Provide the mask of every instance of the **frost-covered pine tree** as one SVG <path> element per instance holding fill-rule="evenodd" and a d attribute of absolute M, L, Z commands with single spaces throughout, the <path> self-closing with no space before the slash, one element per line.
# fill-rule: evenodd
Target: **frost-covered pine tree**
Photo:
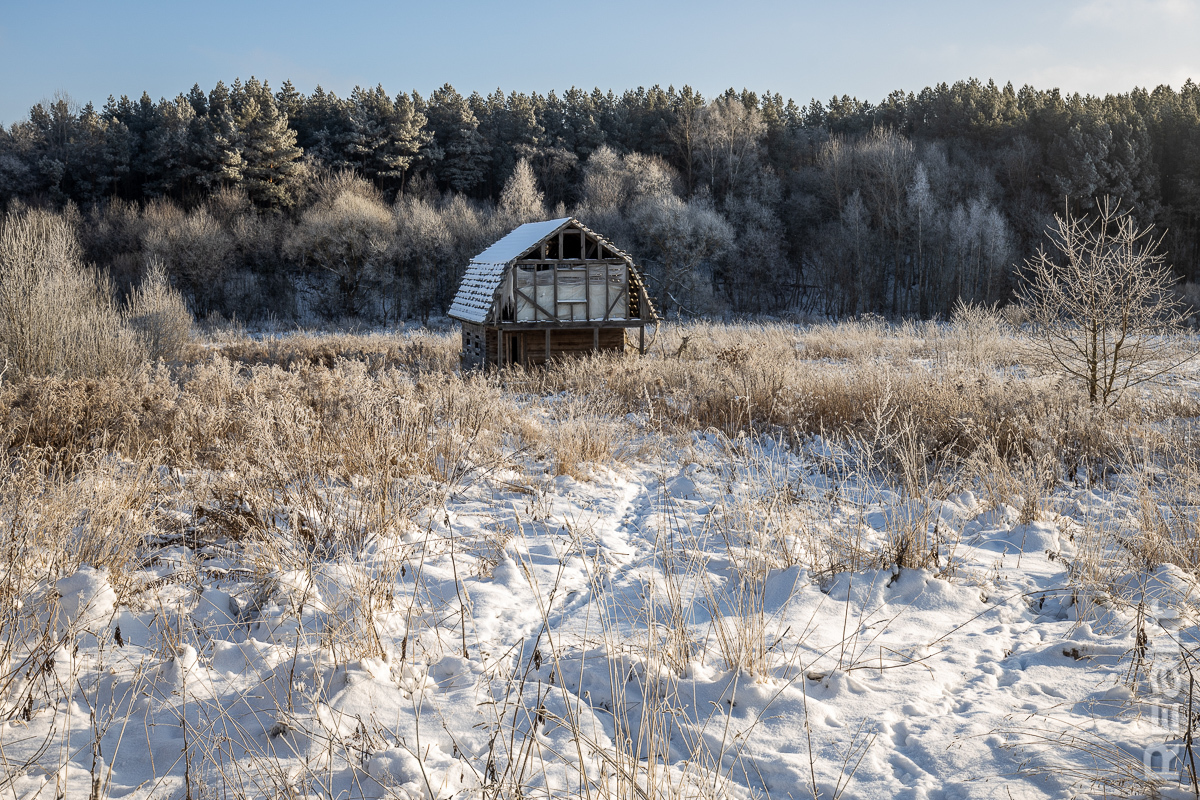
<path fill-rule="evenodd" d="M 544 193 L 538 188 L 536 179 L 527 159 L 522 158 L 517 163 L 512 173 L 506 182 L 500 197 L 500 210 L 520 222 L 524 222 L 545 218 Z"/>
<path fill-rule="evenodd" d="M 172 101 L 163 101 L 158 105 L 159 123 L 146 137 L 147 160 L 150 166 L 148 179 L 144 185 L 144 191 L 150 195 L 163 195 L 189 188 L 198 171 L 195 165 L 197 158 L 191 145 L 192 132 L 196 119 L 194 108 L 185 96 L 181 94 Z"/>
<path fill-rule="evenodd" d="M 407 171 L 415 162 L 421 151 L 432 139 L 432 133 L 426 129 L 426 117 L 417 110 L 411 98 L 405 93 L 398 94 L 393 102 L 380 85 L 373 90 L 366 90 L 356 87 L 351 97 L 350 118 L 352 129 L 347 138 L 346 152 L 349 162 L 364 175 L 372 180 L 401 187 Z"/>
<path fill-rule="evenodd" d="M 300 159 L 304 152 L 296 145 L 297 133 L 289 128 L 287 115 L 280 111 L 268 86 L 259 83 L 253 76 L 240 93 L 236 82 L 232 95 L 237 112 L 235 118 L 240 136 L 241 154 L 244 164 L 242 171 L 242 183 L 250 197 L 257 205 L 271 207 L 286 207 L 291 205 L 303 176 L 303 166 Z"/>
<path fill-rule="evenodd" d="M 437 167 L 438 178 L 456 192 L 470 192 L 486 179 L 490 147 L 478 130 L 479 123 L 465 98 L 447 83 L 432 94 L 425 112 L 443 156 Z"/>
<path fill-rule="evenodd" d="M 285 80 L 280 89 L 275 94 L 276 105 L 281 112 L 287 115 L 289 119 L 293 119 L 301 113 L 304 103 L 304 97 L 295 88 L 290 80 Z"/>
<path fill-rule="evenodd" d="M 199 185 L 211 191 L 221 187 L 230 187 L 240 185 L 244 164 L 239 145 L 239 134 L 229 105 L 212 105 L 207 116 L 194 125 L 192 148 L 195 155 L 198 170 L 196 180 Z"/>

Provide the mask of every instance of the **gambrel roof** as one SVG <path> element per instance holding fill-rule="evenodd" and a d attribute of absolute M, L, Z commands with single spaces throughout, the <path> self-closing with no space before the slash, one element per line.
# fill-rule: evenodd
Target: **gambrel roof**
<path fill-rule="evenodd" d="M 527 223 L 517 227 L 471 260 L 447 315 L 464 322 L 479 323 L 485 322 L 510 265 L 530 251 L 535 246 L 559 232 L 562 228 L 573 225 L 601 243 L 607 250 L 628 261 L 633 268 L 631 257 L 572 217 Z"/>

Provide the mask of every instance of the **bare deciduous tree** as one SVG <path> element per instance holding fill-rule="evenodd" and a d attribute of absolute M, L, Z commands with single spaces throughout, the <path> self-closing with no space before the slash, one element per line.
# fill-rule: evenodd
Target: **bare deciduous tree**
<path fill-rule="evenodd" d="M 396 235 L 390 247 L 390 256 L 399 264 L 410 307 L 425 322 L 440 299 L 447 294 L 446 287 L 440 285 L 449 270 L 444 266 L 456 263 L 451 253 L 453 242 L 451 231 L 437 208 L 426 200 L 404 197 L 396 206 Z"/>
<path fill-rule="evenodd" d="M 606 145 L 601 145 L 589 158 L 584 167 L 582 186 L 582 207 L 591 212 L 618 209 L 624 210 L 646 197 L 655 197 L 679 193 L 681 181 L 672 168 L 657 156 L 649 156 L 634 152 L 622 156 Z"/>
<path fill-rule="evenodd" d="M 711 294 L 711 266 L 734 241 L 733 230 L 723 217 L 704 201 L 688 203 L 672 194 L 642 199 L 631 211 L 631 221 L 642 251 L 647 254 L 646 275 L 654 284 L 664 314 L 674 311 L 695 314 L 705 309 L 707 295 Z"/>
<path fill-rule="evenodd" d="M 526 222 L 543 218 L 546 212 L 543 192 L 538 188 L 537 180 L 527 159 L 522 158 L 517 163 L 502 191 L 499 202 L 499 209 L 519 222 Z"/>
<path fill-rule="evenodd" d="M 1052 256 L 1043 248 L 1021 268 L 1018 296 L 1030 315 L 1036 347 L 1069 375 L 1085 383 L 1091 402 L 1112 405 L 1126 388 L 1153 380 L 1192 357 L 1192 353 L 1180 356 L 1167 335 L 1177 330 L 1183 321 L 1182 305 L 1172 291 L 1176 280 L 1161 249 L 1162 236 L 1155 237 L 1151 228 L 1140 228 L 1119 202 L 1102 198 L 1093 217 L 1056 216 L 1049 233 L 1059 256 Z"/>
<path fill-rule="evenodd" d="M 736 94 L 726 93 L 709 104 L 700 116 L 695 139 L 700 158 L 707 170 L 710 192 L 719 196 L 735 188 L 747 175 L 758 158 L 762 140 L 768 129 L 758 108 L 750 108 Z"/>

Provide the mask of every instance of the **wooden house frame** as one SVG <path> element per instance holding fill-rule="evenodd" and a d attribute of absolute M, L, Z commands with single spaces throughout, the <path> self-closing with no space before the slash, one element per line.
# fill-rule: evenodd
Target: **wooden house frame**
<path fill-rule="evenodd" d="M 657 324 L 658 317 L 640 274 L 632 258 L 573 217 L 523 224 L 471 260 L 448 314 L 462 323 L 463 359 L 464 366 L 541 364 L 556 356 L 591 351 L 626 349 L 628 332 L 637 328 L 637 351 L 646 352 L 645 326 Z"/>

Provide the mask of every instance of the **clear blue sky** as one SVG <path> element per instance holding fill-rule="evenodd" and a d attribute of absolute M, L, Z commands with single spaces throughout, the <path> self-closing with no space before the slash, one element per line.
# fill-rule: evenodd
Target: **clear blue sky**
<path fill-rule="evenodd" d="M 420 2 L 329 2 L 254 0 L 231 2 L 0 0 L 0 124 L 26 117 L 30 106 L 63 90 L 78 102 L 102 105 L 108 95 L 151 93 L 153 99 L 254 75 L 276 87 L 287 77 L 306 94 L 318 84 L 343 96 L 356 85 L 382 84 L 390 93 L 413 88 L 425 94 L 448 81 L 465 94 L 496 89 L 543 92 L 573 86 L 621 90 L 656 84 L 691 85 L 709 96 L 728 87 L 777 91 L 800 102 L 845 93 L 876 102 L 893 89 L 916 90 L 927 85 L 971 76 L 1095 94 L 1200 78 L 1200 0 L 1020 0 L 1016 2 L 918 2 L 820 1 L 609 0 L 603 3 L 526 1 L 506 3 L 448 0 Z"/>

